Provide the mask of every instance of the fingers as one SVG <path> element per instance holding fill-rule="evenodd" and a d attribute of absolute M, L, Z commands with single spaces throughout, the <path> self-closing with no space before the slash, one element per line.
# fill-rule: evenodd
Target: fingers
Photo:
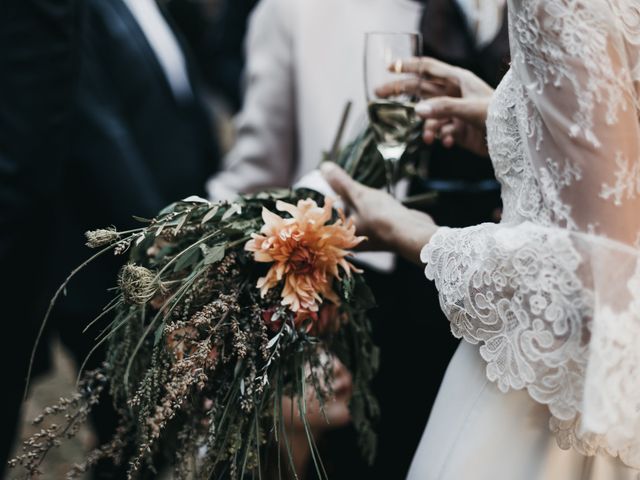
<path fill-rule="evenodd" d="M 477 125 L 483 125 L 486 121 L 488 103 L 483 99 L 477 99 L 473 98 L 469 99 L 448 97 L 439 97 L 423 101 L 417 104 L 415 108 L 416 113 L 421 117 L 427 119 L 441 119 L 454 117 Z"/>
<path fill-rule="evenodd" d="M 454 136 L 450 135 L 445 135 L 444 137 L 443 135 L 441 142 L 444 147 L 448 149 L 452 148 L 456 143 Z"/>
<path fill-rule="evenodd" d="M 451 123 L 447 123 L 449 124 L 444 125 L 440 131 L 441 139 L 443 145 L 447 148 L 451 148 L 455 145 L 459 131 L 459 124 Z"/>
<path fill-rule="evenodd" d="M 425 80 L 423 79 L 420 83 L 419 97 L 423 98 L 427 98 L 443 96 L 447 95 L 450 91 L 450 89 L 447 85 L 437 82 Z"/>
<path fill-rule="evenodd" d="M 385 84 L 380 86 L 375 89 L 375 93 L 377 97 L 386 98 L 392 96 L 397 96 L 403 94 L 417 95 L 420 88 L 420 81 L 417 77 L 415 78 L 403 79 Z"/>
<path fill-rule="evenodd" d="M 455 116 L 465 118 L 469 113 L 468 100 L 458 98 L 446 97 L 439 97 L 427 100 L 418 103 L 415 107 L 415 112 L 420 116 L 424 118 L 439 119 Z"/>
<path fill-rule="evenodd" d="M 451 119 L 439 120 L 430 119 L 425 122 L 425 127 L 423 133 L 423 140 L 427 145 L 431 145 L 439 138 L 441 142 L 446 148 L 451 148 L 456 142 L 459 129 L 459 125 L 453 123 Z"/>
<path fill-rule="evenodd" d="M 375 92 L 376 96 L 383 98 L 405 94 L 422 98 L 438 97 L 446 95 L 449 91 L 446 85 L 440 83 L 418 78 L 414 78 L 404 79 L 388 83 L 376 88 Z"/>
<path fill-rule="evenodd" d="M 390 71 L 398 73 L 412 73 L 416 74 L 424 80 L 441 85 L 442 89 L 446 90 L 448 96 L 460 96 L 464 97 L 469 95 L 490 97 L 493 93 L 493 88 L 471 71 L 458 67 L 453 66 L 429 57 L 422 57 L 403 60 L 398 60 L 393 64 L 388 67 Z"/>
<path fill-rule="evenodd" d="M 459 75 L 460 69 L 458 68 L 430 57 L 413 57 L 415 58 L 406 59 L 394 62 L 389 68 L 391 72 L 400 73 L 414 73 L 420 76 L 428 78 L 444 79 L 456 85 L 459 85 Z"/>
<path fill-rule="evenodd" d="M 362 193 L 363 186 L 353 180 L 345 171 L 334 163 L 330 162 L 326 162 L 322 164 L 320 169 L 325 178 L 335 192 L 350 206 L 355 208 L 357 199 Z"/>
<path fill-rule="evenodd" d="M 440 139 L 441 143 L 447 148 L 450 148 L 459 142 L 459 138 L 462 132 L 463 124 L 450 118 L 440 120 L 436 119 L 426 119 L 423 134 L 423 140 L 427 145 L 431 145 L 436 139 Z"/>
<path fill-rule="evenodd" d="M 443 126 L 450 122 L 450 119 L 436 119 L 430 118 L 425 120 L 423 130 L 423 140 L 427 145 L 431 145 L 434 141 L 440 137 L 440 133 Z"/>

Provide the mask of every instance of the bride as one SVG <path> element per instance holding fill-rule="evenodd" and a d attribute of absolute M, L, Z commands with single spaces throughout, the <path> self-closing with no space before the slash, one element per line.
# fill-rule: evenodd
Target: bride
<path fill-rule="evenodd" d="M 427 81 L 445 82 L 458 98 L 433 98 L 415 108 L 426 119 L 424 137 L 427 143 L 439 136 L 445 145 L 456 143 L 480 152 L 487 148 L 502 186 L 504 209 L 502 222 L 460 229 L 438 228 L 427 215 L 407 209 L 385 194 L 357 184 L 336 167 L 325 167 L 325 176 L 351 208 L 361 233 L 369 236 L 371 247 L 392 248 L 408 258 L 426 263 L 426 277 L 435 281 L 454 335 L 464 339 L 450 365 L 410 472 L 410 480 L 513 480 L 636 479 L 640 466 L 640 9 L 638 0 L 509 0 L 512 68 L 495 93 L 468 72 L 424 58 L 403 61 L 403 70 L 421 72 Z"/>

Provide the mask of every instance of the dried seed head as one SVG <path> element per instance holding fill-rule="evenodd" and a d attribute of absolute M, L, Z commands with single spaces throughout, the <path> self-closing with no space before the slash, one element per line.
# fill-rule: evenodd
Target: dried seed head
<path fill-rule="evenodd" d="M 155 281 L 156 276 L 152 271 L 144 267 L 133 264 L 126 264 L 121 270 L 119 277 L 119 286 L 126 302 L 132 304 L 142 305 L 153 299 L 156 295 L 164 290 L 160 282 Z"/>
<path fill-rule="evenodd" d="M 86 245 L 91 248 L 99 248 L 113 243 L 120 239 L 120 235 L 119 234 L 114 227 L 111 227 L 106 229 L 100 229 L 86 232 L 85 236 L 87 240 Z"/>

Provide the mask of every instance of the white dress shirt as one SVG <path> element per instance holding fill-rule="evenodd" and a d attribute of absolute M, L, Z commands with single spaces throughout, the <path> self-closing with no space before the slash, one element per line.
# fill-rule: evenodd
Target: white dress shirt
<path fill-rule="evenodd" d="M 180 99 L 192 97 L 192 90 L 187 71 L 186 60 L 176 37 L 163 16 L 155 0 L 124 0 L 146 37 L 165 75 L 175 97 Z"/>

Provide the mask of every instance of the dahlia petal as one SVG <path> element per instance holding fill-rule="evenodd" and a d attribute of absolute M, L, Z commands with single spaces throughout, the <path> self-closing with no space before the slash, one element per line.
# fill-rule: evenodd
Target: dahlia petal
<path fill-rule="evenodd" d="M 262 233 L 268 234 L 279 229 L 285 219 L 272 212 L 265 207 L 262 207 L 262 218 L 264 222 L 264 225 L 261 230 Z"/>
<path fill-rule="evenodd" d="M 297 219 L 299 212 L 297 207 L 296 206 L 278 199 L 276 203 L 276 209 L 279 211 L 283 211 L 288 213 L 295 219 Z"/>
<path fill-rule="evenodd" d="M 273 257 L 268 253 L 263 251 L 255 251 L 254 254 L 254 260 L 261 263 L 269 263 L 274 261 Z"/>

